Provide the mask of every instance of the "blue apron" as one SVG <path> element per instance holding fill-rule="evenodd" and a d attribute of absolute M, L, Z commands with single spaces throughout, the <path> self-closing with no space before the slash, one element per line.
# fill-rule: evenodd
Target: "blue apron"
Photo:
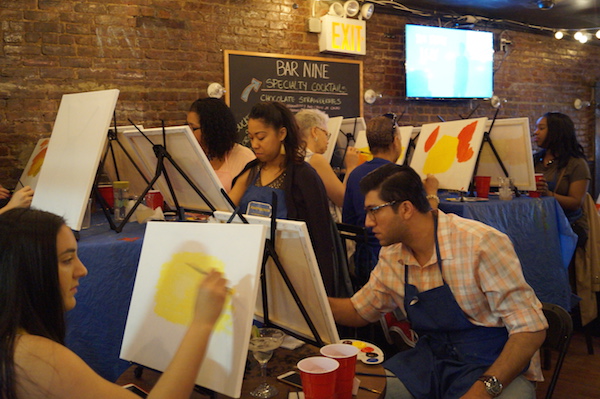
<path fill-rule="evenodd" d="M 405 291 L 404 306 L 413 329 L 420 335 L 415 348 L 399 353 L 388 360 L 384 366 L 398 377 L 416 399 L 448 399 L 461 397 L 489 367 L 498 357 L 508 338 L 508 333 L 505 327 L 489 327 L 477 326 L 470 322 L 458 304 L 442 275 L 443 285 L 420 293 L 415 286 L 408 283 L 408 269 L 405 265 Z M 437 214 L 434 214 L 435 247 L 440 273 L 442 273 L 442 262 L 437 235 Z"/>
<path fill-rule="evenodd" d="M 267 186 L 256 187 L 256 182 L 259 177 L 260 179 L 260 173 L 257 174 L 243 195 L 239 205 L 241 212 L 250 215 L 267 217 L 271 217 L 272 211 L 272 192 L 276 193 L 277 197 L 277 211 L 276 218 L 283 219 L 287 219 L 287 210 L 285 200 L 285 192 L 281 189 L 274 188 Z"/>

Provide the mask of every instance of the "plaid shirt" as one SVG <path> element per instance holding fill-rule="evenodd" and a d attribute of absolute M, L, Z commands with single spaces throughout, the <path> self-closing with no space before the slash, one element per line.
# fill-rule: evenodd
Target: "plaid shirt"
<path fill-rule="evenodd" d="M 506 326 L 510 334 L 522 332 L 535 332 L 547 329 L 547 323 L 533 289 L 524 280 L 520 263 L 508 236 L 482 223 L 438 211 L 438 236 L 444 279 L 449 286 L 457 302 L 473 325 L 492 327 Z M 354 307 L 362 318 L 372 322 L 378 320 L 382 314 L 394 310 L 397 306 L 404 311 L 404 268 L 408 266 L 408 280 L 421 292 L 435 288 L 443 284 L 437 263 L 437 256 L 434 250 L 430 260 L 423 266 L 419 265 L 410 249 L 400 243 L 381 248 L 378 265 L 372 272 L 369 282 L 351 298 Z M 534 381 L 543 380 L 537 353 L 526 376 Z"/>

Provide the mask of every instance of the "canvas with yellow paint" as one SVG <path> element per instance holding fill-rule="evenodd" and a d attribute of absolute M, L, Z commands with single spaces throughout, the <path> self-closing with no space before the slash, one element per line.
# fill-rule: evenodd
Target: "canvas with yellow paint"
<path fill-rule="evenodd" d="M 120 357 L 163 372 L 175 353 L 191 319 L 198 285 L 211 269 L 222 271 L 229 282 L 229 295 L 211 338 L 206 356 L 196 380 L 197 384 L 231 397 L 240 397 L 250 333 L 258 289 L 260 270 L 267 227 L 259 225 L 165 222 L 150 222 L 146 230 L 125 330 Z"/>
<path fill-rule="evenodd" d="M 430 173 L 438 177 L 440 189 L 467 191 L 474 172 L 475 165 L 483 139 L 487 117 L 454 121 L 426 124 L 422 126 L 410 165 L 423 179 Z"/>

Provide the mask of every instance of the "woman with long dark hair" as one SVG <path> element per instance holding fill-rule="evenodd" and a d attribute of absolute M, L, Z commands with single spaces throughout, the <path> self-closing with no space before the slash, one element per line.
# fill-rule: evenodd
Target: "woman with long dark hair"
<path fill-rule="evenodd" d="M 544 173 L 544 179 L 537 188 L 542 195 L 554 196 L 564 211 L 570 223 L 587 230 L 582 208 L 583 202 L 591 177 L 582 146 L 578 143 L 573 122 L 569 116 L 556 112 L 548 112 L 538 119 L 534 135 L 534 141 L 542 150 L 534 155 L 534 161 L 535 173 Z"/>
<path fill-rule="evenodd" d="M 0 216 L 0 383 L 0 399 L 49 398 L 138 398 L 135 394 L 100 377 L 74 353 L 64 346 L 65 334 L 65 312 L 75 307 L 79 279 L 87 275 L 87 270 L 77 256 L 77 243 L 73 234 L 61 217 L 43 211 L 19 208 L 10 210 Z M 221 312 L 227 292 L 225 281 L 218 272 L 213 271 L 200 285 L 193 319 L 171 363 L 151 392 L 148 398 L 188 398 L 193 389 L 195 379 L 201 364 L 212 329 Z"/>
<path fill-rule="evenodd" d="M 232 190 L 229 194 L 234 203 L 238 205 L 243 213 L 266 217 L 270 217 L 273 211 L 273 194 L 277 197 L 276 218 L 306 221 L 307 226 L 326 290 L 331 297 L 340 294 L 342 265 L 346 256 L 340 253 L 339 234 L 329 212 L 328 200 L 324 185 L 316 171 L 304 159 L 304 150 L 298 126 L 293 114 L 284 104 L 276 102 L 263 102 L 255 105 L 249 115 L 247 133 L 257 159 L 249 163 L 244 170 L 234 181 Z"/>

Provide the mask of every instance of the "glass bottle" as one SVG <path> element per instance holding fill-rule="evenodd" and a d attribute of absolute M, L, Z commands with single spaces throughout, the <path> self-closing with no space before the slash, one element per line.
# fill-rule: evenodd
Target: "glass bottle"
<path fill-rule="evenodd" d="M 129 181 L 113 181 L 114 205 L 114 217 L 115 221 L 122 221 L 125 217 L 127 213 L 127 206 L 129 199 Z"/>

